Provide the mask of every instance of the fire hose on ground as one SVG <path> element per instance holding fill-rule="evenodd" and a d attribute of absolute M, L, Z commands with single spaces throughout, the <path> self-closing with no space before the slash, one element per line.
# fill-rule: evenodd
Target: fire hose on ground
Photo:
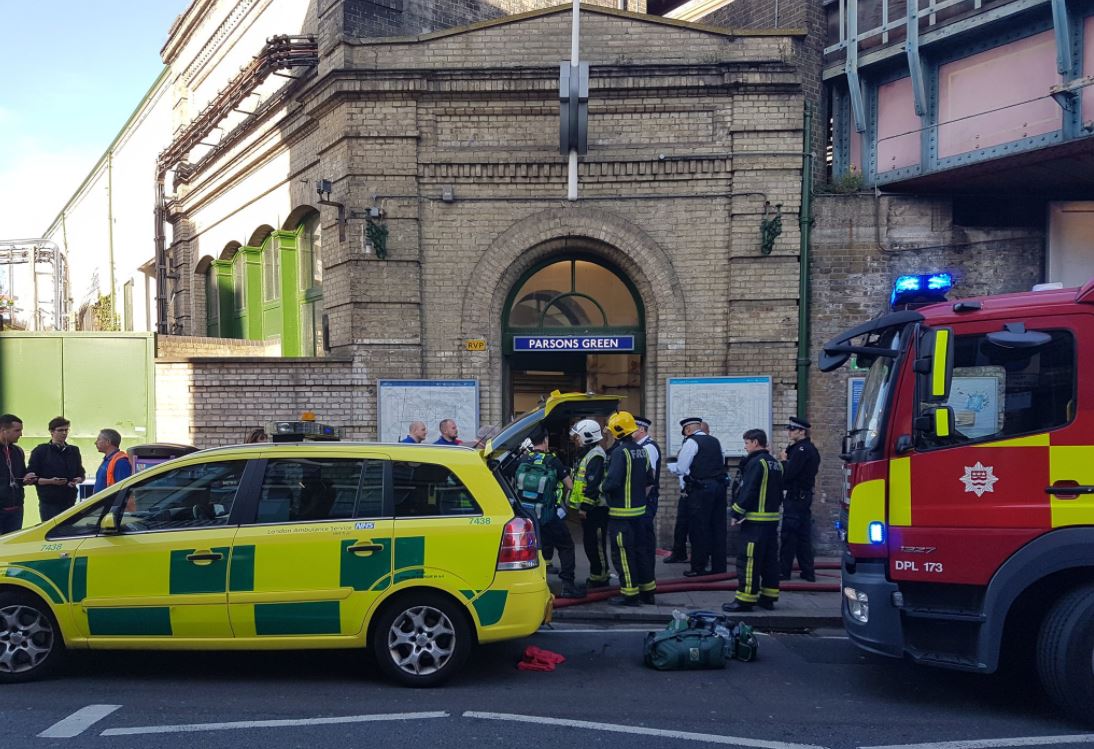
<path fill-rule="evenodd" d="M 719 592 L 737 590 L 738 585 L 736 572 L 668 580 L 658 583 L 656 592 L 660 594 L 671 593 L 712 591 Z M 619 594 L 616 586 L 591 591 L 583 598 L 555 598 L 553 605 L 555 609 L 604 601 Z M 829 582 L 782 581 L 779 586 L 781 591 L 809 592 L 839 592 L 841 588 L 840 581 Z M 839 570 L 839 563 L 824 562 L 815 564 L 816 570 Z"/>

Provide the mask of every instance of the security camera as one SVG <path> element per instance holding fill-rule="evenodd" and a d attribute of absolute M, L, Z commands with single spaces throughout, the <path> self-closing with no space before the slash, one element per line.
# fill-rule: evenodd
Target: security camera
<path fill-rule="evenodd" d="M 324 194 L 331 194 L 333 186 L 331 180 L 321 179 L 315 183 L 317 193 L 321 196 Z"/>

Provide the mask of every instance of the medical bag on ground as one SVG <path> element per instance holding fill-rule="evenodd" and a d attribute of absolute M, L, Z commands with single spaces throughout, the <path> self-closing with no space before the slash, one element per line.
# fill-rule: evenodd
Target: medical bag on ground
<path fill-rule="evenodd" d="M 696 611 L 688 613 L 688 626 L 692 628 L 699 628 L 706 627 L 728 639 L 730 643 L 726 657 L 735 659 L 743 662 L 747 662 L 755 659 L 758 649 L 758 641 L 753 629 L 749 624 L 742 622 L 735 622 L 728 617 L 724 615 L 709 611 Z"/>
<path fill-rule="evenodd" d="M 670 628 L 658 633 L 648 633 L 645 640 L 644 659 L 647 666 L 659 670 L 721 669 L 726 665 L 725 640 L 706 628 L 677 630 Z"/>

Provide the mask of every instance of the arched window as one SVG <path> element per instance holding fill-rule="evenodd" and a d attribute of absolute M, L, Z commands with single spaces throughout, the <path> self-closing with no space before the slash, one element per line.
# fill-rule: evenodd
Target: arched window
<path fill-rule="evenodd" d="M 327 348 L 324 323 L 322 279 L 323 281 L 322 246 L 322 232 L 319 213 L 312 213 L 301 223 L 298 245 L 299 262 L 300 324 L 301 356 L 323 356 Z"/>
<path fill-rule="evenodd" d="M 584 259 L 567 259 L 542 266 L 525 279 L 513 296 L 508 312 L 507 324 L 509 328 L 625 328 L 640 327 L 642 314 L 633 290 L 615 271 L 599 263 Z"/>

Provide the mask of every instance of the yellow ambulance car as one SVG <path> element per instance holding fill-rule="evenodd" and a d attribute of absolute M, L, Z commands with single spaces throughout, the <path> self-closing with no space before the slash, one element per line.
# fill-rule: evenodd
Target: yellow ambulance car
<path fill-rule="evenodd" d="M 530 636 L 550 613 L 550 598 L 532 521 L 522 514 L 501 474 L 518 453 L 521 441 L 537 424 L 548 421 L 563 429 L 574 415 L 612 410 L 616 399 L 572 394 L 552 396 L 544 407 L 507 427 L 484 449 L 422 445 L 359 443 L 290 443 L 237 446 L 197 452 L 144 471 L 47 522 L 0 538 L 0 682 L 29 681 L 56 667 L 67 649 L 268 649 L 371 648 L 382 673 L 411 687 L 437 685 L 457 670 L 475 644 Z"/>

